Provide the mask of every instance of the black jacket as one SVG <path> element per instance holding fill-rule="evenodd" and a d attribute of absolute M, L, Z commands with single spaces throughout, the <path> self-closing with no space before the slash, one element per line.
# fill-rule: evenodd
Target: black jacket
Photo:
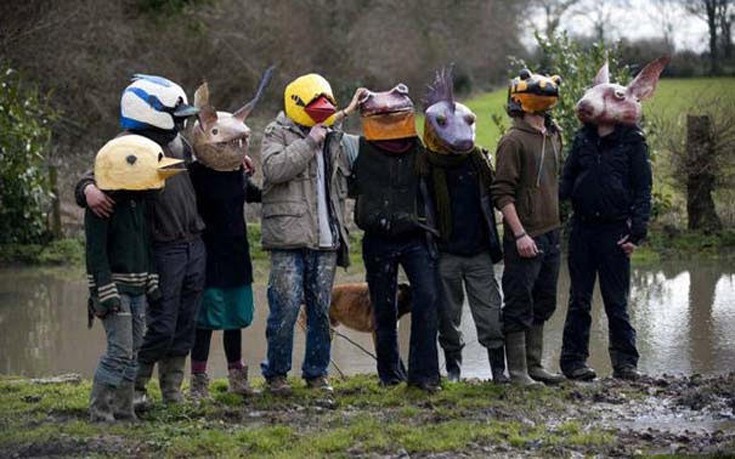
<path fill-rule="evenodd" d="M 646 236 L 651 207 L 652 174 L 644 134 L 637 127 L 618 125 L 612 133 L 602 138 L 598 136 L 596 126 L 586 125 L 577 132 L 565 163 L 560 186 L 560 199 L 571 199 L 575 219 L 587 223 L 603 223 L 628 221 L 630 228 L 630 241 L 636 244 Z"/>

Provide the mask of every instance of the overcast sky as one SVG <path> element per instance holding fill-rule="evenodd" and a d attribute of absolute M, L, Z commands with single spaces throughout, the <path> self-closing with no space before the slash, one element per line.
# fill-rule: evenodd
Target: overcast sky
<path fill-rule="evenodd" d="M 611 17 L 610 26 L 606 31 L 608 37 L 615 39 L 624 38 L 632 40 L 644 38 L 659 38 L 663 37 L 661 10 L 657 10 L 655 0 L 589 0 L 594 1 L 596 5 L 606 4 L 604 11 Z M 698 52 L 705 51 L 708 47 L 707 26 L 705 22 L 697 17 L 685 12 L 682 7 L 670 2 L 667 6 L 667 11 L 674 25 L 673 38 L 677 50 L 689 49 Z M 593 21 L 589 19 L 590 14 L 578 14 L 567 14 L 562 21 L 561 28 L 566 30 L 573 35 L 593 35 Z M 536 46 L 531 31 L 524 38 L 525 46 Z M 543 24 L 544 20 L 542 15 L 537 15 L 532 20 L 539 25 Z"/>

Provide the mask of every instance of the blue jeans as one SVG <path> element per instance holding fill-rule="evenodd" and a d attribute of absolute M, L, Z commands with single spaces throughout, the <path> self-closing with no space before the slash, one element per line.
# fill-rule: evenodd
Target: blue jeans
<path fill-rule="evenodd" d="M 125 294 L 120 294 L 121 306 L 119 312 L 109 314 L 102 320 L 107 339 L 107 347 L 106 352 L 101 358 L 94 375 L 94 381 L 115 387 L 119 387 L 123 382 L 133 383 L 137 372 L 137 355 L 142 343 L 146 327 L 146 300 L 145 295 L 130 296 Z"/>
<path fill-rule="evenodd" d="M 197 237 L 189 241 L 181 241 L 154 244 L 154 259 L 159 276 L 162 298 L 159 304 L 151 305 L 148 312 L 147 330 L 139 357 L 141 363 L 152 364 L 166 357 L 187 356 L 194 344 L 197 316 L 204 288 L 206 257 L 206 250 L 201 238 Z"/>
<path fill-rule="evenodd" d="M 570 235 L 568 262 L 571 282 L 569 303 L 564 329 L 560 365 L 563 372 L 569 373 L 586 364 L 589 353 L 592 297 L 596 277 L 599 276 L 600 289 L 608 322 L 609 336 L 609 353 L 613 369 L 617 370 L 627 367 L 637 367 L 639 356 L 636 346 L 636 332 L 631 324 L 627 310 L 630 285 L 630 260 L 616 242 L 630 232 L 626 222 L 602 224 L 587 224 L 574 220 Z"/>
<path fill-rule="evenodd" d="M 270 310 L 266 325 L 267 351 L 267 360 L 261 364 L 262 374 L 268 380 L 277 377 L 285 377 L 292 367 L 292 360 L 294 328 L 302 302 L 305 306 L 307 322 L 305 358 L 302 367 L 302 377 L 307 380 L 327 375 L 331 352 L 330 326 L 328 313 L 331 300 L 331 293 L 336 270 L 336 252 L 305 249 L 273 250 L 271 254 L 271 268 L 267 296 Z"/>
<path fill-rule="evenodd" d="M 413 299 L 412 304 L 408 380 L 409 384 L 435 384 L 439 382 L 437 341 L 439 287 L 440 283 L 436 262 L 431 256 L 422 235 L 406 239 L 386 239 L 376 235 L 366 234 L 363 239 L 363 258 L 367 273 L 367 280 L 374 312 L 376 331 L 376 350 L 378 361 L 378 372 L 381 382 L 391 385 L 407 379 L 399 356 L 397 336 L 397 310 L 396 297 L 398 264 L 402 266 L 411 284 Z"/>

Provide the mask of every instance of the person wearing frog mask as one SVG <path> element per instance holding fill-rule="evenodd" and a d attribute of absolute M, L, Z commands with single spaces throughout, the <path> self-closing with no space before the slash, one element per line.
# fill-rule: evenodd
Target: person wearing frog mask
<path fill-rule="evenodd" d="M 357 148 L 355 139 L 333 126 L 355 110 L 357 94 L 346 108 L 339 110 L 330 85 L 321 75 L 313 73 L 301 76 L 287 85 L 284 92 L 284 110 L 266 127 L 261 150 L 263 176 L 262 203 L 262 246 L 270 252 L 271 266 L 267 295 L 270 312 L 266 324 L 267 357 L 261 366 L 268 390 L 275 394 L 287 394 L 292 390 L 286 378 L 291 368 L 294 327 L 302 302 L 306 307 L 307 323 L 306 349 L 301 373 L 309 388 L 333 391 L 326 376 L 331 352 L 328 312 L 336 267 L 349 265 L 349 248 L 344 216 L 344 201 L 347 195 L 347 180 Z"/>

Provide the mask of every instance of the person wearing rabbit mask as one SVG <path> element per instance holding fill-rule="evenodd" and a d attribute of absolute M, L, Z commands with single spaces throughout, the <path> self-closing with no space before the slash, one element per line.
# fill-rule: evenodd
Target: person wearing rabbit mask
<path fill-rule="evenodd" d="M 637 367 L 639 356 L 636 346 L 636 331 L 632 326 L 627 312 L 630 278 L 630 256 L 646 235 L 651 206 L 652 175 L 645 137 L 638 124 L 641 114 L 641 101 L 651 97 L 661 73 L 668 62 L 667 56 L 648 63 L 628 87 L 610 83 L 607 63 L 600 69 L 593 83 L 576 105 L 577 116 L 584 126 L 577 131 L 563 170 L 559 198 L 571 200 L 573 211 L 568 260 L 571 282 L 569 303 L 564 330 L 560 364 L 563 373 L 570 379 L 589 380 L 596 378 L 596 372 L 587 365 L 591 316 L 591 303 L 595 280 L 599 276 L 601 293 L 609 325 L 609 352 L 615 378 L 634 380 L 640 377 Z"/>

